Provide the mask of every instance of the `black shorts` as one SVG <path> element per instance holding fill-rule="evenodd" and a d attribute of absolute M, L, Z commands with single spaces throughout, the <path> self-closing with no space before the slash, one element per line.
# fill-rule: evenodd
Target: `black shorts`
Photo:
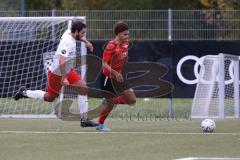
<path fill-rule="evenodd" d="M 116 96 L 121 95 L 122 92 L 130 88 L 126 81 L 125 81 L 121 83 L 117 82 L 115 79 L 111 78 L 108 77 L 103 74 L 101 76 L 101 90 L 105 91 L 110 92 Z M 108 98 L 110 97 L 106 97 L 104 98 Z"/>

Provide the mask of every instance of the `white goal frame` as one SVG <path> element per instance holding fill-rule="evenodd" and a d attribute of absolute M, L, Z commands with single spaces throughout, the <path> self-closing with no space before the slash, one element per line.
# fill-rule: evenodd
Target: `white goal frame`
<path fill-rule="evenodd" d="M 219 55 L 206 55 L 200 63 L 201 68 L 200 71 L 200 76 L 199 76 L 192 105 L 191 115 L 191 119 L 201 119 L 205 118 L 222 119 L 229 118 L 240 119 L 239 107 L 239 56 L 232 55 L 220 53 Z M 207 60 L 211 60 L 212 64 L 207 66 Z M 208 77 L 205 75 L 209 74 Z M 226 112 L 231 112 L 230 114 Z"/>
<path fill-rule="evenodd" d="M 3 22 L 15 22 L 15 21 L 19 22 L 23 22 L 25 23 L 33 21 L 36 22 L 49 21 L 51 21 L 49 22 L 58 20 L 61 21 L 68 21 L 68 25 L 67 28 L 70 29 L 72 22 L 72 20 L 76 20 L 76 19 L 80 20 L 84 23 L 86 24 L 86 17 L 84 16 L 71 17 L 73 16 L 69 17 L 0 17 L 0 23 Z M 58 117 L 55 115 L 58 113 L 52 114 L 10 114 L 0 113 L 0 118 L 54 118 Z M 86 54 L 87 56 L 87 51 L 85 43 L 81 42 L 81 56 L 85 57 Z M 81 65 L 81 77 L 87 78 L 86 77 L 86 65 Z M 64 97 L 64 88 L 63 86 L 61 92 L 59 96 L 59 101 L 62 102 Z M 56 112 L 56 102 L 55 100 L 52 104 L 52 108 L 53 112 L 52 113 Z M 52 26 L 52 40 L 54 40 L 55 30 L 54 31 L 54 26 Z M 81 58 L 81 64 L 85 64 L 86 60 L 85 58 Z M 47 70 L 49 66 L 44 66 L 45 71 L 47 74 Z M 81 101 L 82 96 L 78 96 L 78 102 Z M 7 106 L 4 104 L 2 104 L 2 106 Z M 3 101 L 0 101 L 0 105 L 1 103 Z M 14 99 L 11 100 L 14 101 Z M 88 105 L 88 103 L 85 104 Z"/>

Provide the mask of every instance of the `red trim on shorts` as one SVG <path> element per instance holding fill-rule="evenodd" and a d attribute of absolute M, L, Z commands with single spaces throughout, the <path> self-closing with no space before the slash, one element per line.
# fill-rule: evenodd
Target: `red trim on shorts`
<path fill-rule="evenodd" d="M 69 82 L 69 84 L 73 84 L 80 80 L 81 80 L 81 76 L 80 75 L 76 70 L 72 69 L 70 73 L 67 75 L 67 79 Z"/>
<path fill-rule="evenodd" d="M 53 73 L 49 70 L 48 73 L 48 77 L 47 92 L 51 95 L 55 97 L 58 95 L 62 87 L 61 80 L 62 80 L 62 76 L 57 75 Z M 72 69 L 67 75 L 67 80 L 68 80 L 70 85 L 75 83 L 80 80 L 81 80 L 81 76 L 79 74 L 76 70 Z"/>

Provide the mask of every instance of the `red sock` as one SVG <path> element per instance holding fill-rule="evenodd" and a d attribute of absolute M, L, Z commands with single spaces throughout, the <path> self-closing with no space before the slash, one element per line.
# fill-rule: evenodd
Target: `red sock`
<path fill-rule="evenodd" d="M 103 124 L 105 120 L 108 116 L 110 112 L 106 109 L 104 108 L 103 107 L 100 113 L 99 118 L 98 120 L 99 124 Z"/>
<path fill-rule="evenodd" d="M 113 98 L 113 103 L 116 104 L 126 104 L 126 101 L 125 101 L 123 96 L 120 96 Z"/>

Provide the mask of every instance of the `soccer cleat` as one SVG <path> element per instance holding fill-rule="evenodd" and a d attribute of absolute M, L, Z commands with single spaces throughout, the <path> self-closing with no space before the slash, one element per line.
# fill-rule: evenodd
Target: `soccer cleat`
<path fill-rule="evenodd" d="M 22 98 L 27 98 L 26 94 L 25 96 L 26 92 L 26 88 L 25 87 L 21 87 L 18 91 L 14 96 L 14 99 L 17 100 L 18 100 Z"/>
<path fill-rule="evenodd" d="M 99 124 L 92 121 L 89 119 L 85 119 L 87 120 L 81 120 L 80 125 L 82 127 L 95 127 L 99 125 Z"/>
<path fill-rule="evenodd" d="M 104 132 L 108 132 L 112 130 L 109 128 L 104 124 L 98 124 L 100 125 L 96 126 L 96 130 Z"/>

